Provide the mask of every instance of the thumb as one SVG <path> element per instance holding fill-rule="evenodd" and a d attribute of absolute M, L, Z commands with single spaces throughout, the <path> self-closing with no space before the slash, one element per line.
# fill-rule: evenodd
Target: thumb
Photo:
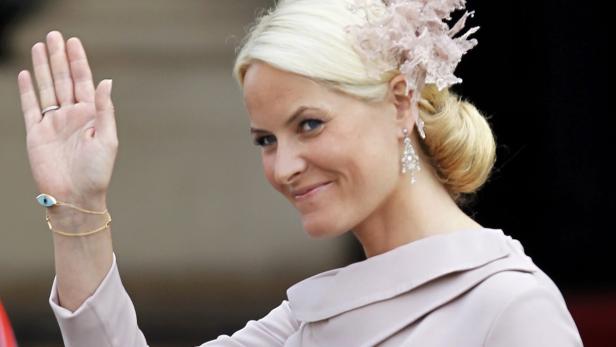
<path fill-rule="evenodd" d="M 112 80 L 107 79 L 100 82 L 96 89 L 95 94 L 96 118 L 95 124 L 97 135 L 107 139 L 112 140 L 117 138 L 116 131 L 116 127 L 114 113 L 114 107 L 111 98 L 112 84 Z"/>

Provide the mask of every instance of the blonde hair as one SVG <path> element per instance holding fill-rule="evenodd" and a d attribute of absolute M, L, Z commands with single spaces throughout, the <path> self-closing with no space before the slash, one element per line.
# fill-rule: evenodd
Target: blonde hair
<path fill-rule="evenodd" d="M 389 80 L 401 72 L 394 67 L 377 78 L 368 75 L 365 63 L 353 48 L 345 29 L 347 25 L 360 24 L 366 19 L 348 9 L 349 0 L 281 0 L 271 9 L 260 15 L 240 46 L 233 70 L 233 75 L 242 88 L 247 68 L 255 61 L 261 61 L 281 70 L 305 76 L 329 88 L 366 101 L 379 101 L 385 99 L 389 86 Z M 476 192 L 487 181 L 495 160 L 495 140 L 488 122 L 474 106 L 447 89 L 440 91 L 433 85 L 426 85 L 421 91 L 421 98 L 419 102 L 419 113 L 425 124 L 426 139 L 421 144 L 422 149 L 435 169 L 438 177 L 456 203 L 462 205 L 469 201 L 468 195 Z"/>

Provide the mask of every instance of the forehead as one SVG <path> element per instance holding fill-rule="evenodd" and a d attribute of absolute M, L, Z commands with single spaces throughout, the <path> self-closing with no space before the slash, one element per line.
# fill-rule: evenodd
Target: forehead
<path fill-rule="evenodd" d="M 267 64 L 259 62 L 254 62 L 248 69 L 245 76 L 243 93 L 245 102 L 251 118 L 266 115 L 269 117 L 281 114 L 286 114 L 293 108 L 302 104 L 309 104 L 312 106 L 320 106 L 313 103 L 318 102 L 323 102 L 332 97 L 327 89 L 309 78 L 277 69 Z"/>

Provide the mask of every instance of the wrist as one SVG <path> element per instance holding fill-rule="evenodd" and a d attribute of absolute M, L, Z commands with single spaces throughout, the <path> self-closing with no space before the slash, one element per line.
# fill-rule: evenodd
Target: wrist
<path fill-rule="evenodd" d="M 46 208 L 46 218 L 49 228 L 57 234 L 65 236 L 83 236 L 93 234 L 108 228 L 111 221 L 111 217 L 107 211 L 105 195 L 90 195 L 86 197 L 82 196 L 74 195 L 70 198 L 64 198 L 72 195 L 64 194 L 52 195 L 44 193 L 37 196 L 37 201 Z"/>
<path fill-rule="evenodd" d="M 56 196 L 52 197 L 56 199 L 56 205 L 47 208 L 47 215 L 57 221 L 70 224 L 80 224 L 92 220 L 96 220 L 95 216 L 100 216 L 103 212 L 107 211 L 106 198 L 103 194 L 102 196 L 74 197 L 68 199 L 64 199 Z"/>
<path fill-rule="evenodd" d="M 82 209 L 88 211 L 96 211 L 103 212 L 107 210 L 106 196 L 105 194 L 95 195 L 89 195 L 85 196 L 81 195 L 56 193 L 54 194 L 49 194 L 45 193 L 41 195 L 43 196 L 47 195 L 51 197 L 52 202 L 47 209 L 47 212 L 52 215 L 57 214 L 63 214 L 68 212 L 71 210 L 77 210 Z M 55 205 L 50 206 L 50 205 L 55 203 Z"/>
<path fill-rule="evenodd" d="M 69 203 L 61 203 L 47 209 L 46 214 L 46 219 L 49 229 L 55 233 L 64 236 L 85 236 L 94 234 L 109 228 L 112 219 L 105 205 L 91 204 L 98 206 L 96 211 L 91 210 L 87 210 Z"/>

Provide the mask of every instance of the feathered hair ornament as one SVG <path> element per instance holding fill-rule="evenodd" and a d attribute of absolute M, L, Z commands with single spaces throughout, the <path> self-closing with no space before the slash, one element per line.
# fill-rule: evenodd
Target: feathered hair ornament
<path fill-rule="evenodd" d="M 405 76 L 407 87 L 407 95 L 410 90 L 419 91 L 426 84 L 435 84 L 439 90 L 463 81 L 453 74 L 463 55 L 477 44 L 477 40 L 468 38 L 480 28 L 475 26 L 459 37 L 453 37 L 464 28 L 467 18 L 474 16 L 474 11 L 465 13 L 451 28 L 444 20 L 451 20 L 451 12 L 465 8 L 467 0 L 352 0 L 349 9 L 354 13 L 363 12 L 366 18 L 366 24 L 346 26 L 346 32 L 354 36 L 354 48 L 365 62 L 370 76 L 378 79 L 385 72 L 397 69 Z M 413 112 L 421 137 L 425 138 L 423 123 L 417 112 Z M 413 92 L 412 104 L 415 109 L 421 93 Z"/>
<path fill-rule="evenodd" d="M 477 44 L 477 40 L 467 38 L 480 28 L 475 26 L 459 37 L 453 37 L 464 28 L 467 18 L 473 16 L 474 12 L 467 12 L 450 28 L 444 20 L 450 20 L 453 11 L 465 8 L 466 0 L 353 0 L 349 10 L 354 12 L 363 11 L 367 20 L 365 25 L 347 26 L 346 31 L 355 36 L 355 48 L 362 58 L 370 62 L 367 66 L 371 76 L 378 78 L 382 72 L 397 68 L 405 75 L 409 89 L 417 90 L 422 88 L 424 84 L 435 84 L 439 90 L 463 81 L 454 75 L 454 71 L 464 54 Z"/>

